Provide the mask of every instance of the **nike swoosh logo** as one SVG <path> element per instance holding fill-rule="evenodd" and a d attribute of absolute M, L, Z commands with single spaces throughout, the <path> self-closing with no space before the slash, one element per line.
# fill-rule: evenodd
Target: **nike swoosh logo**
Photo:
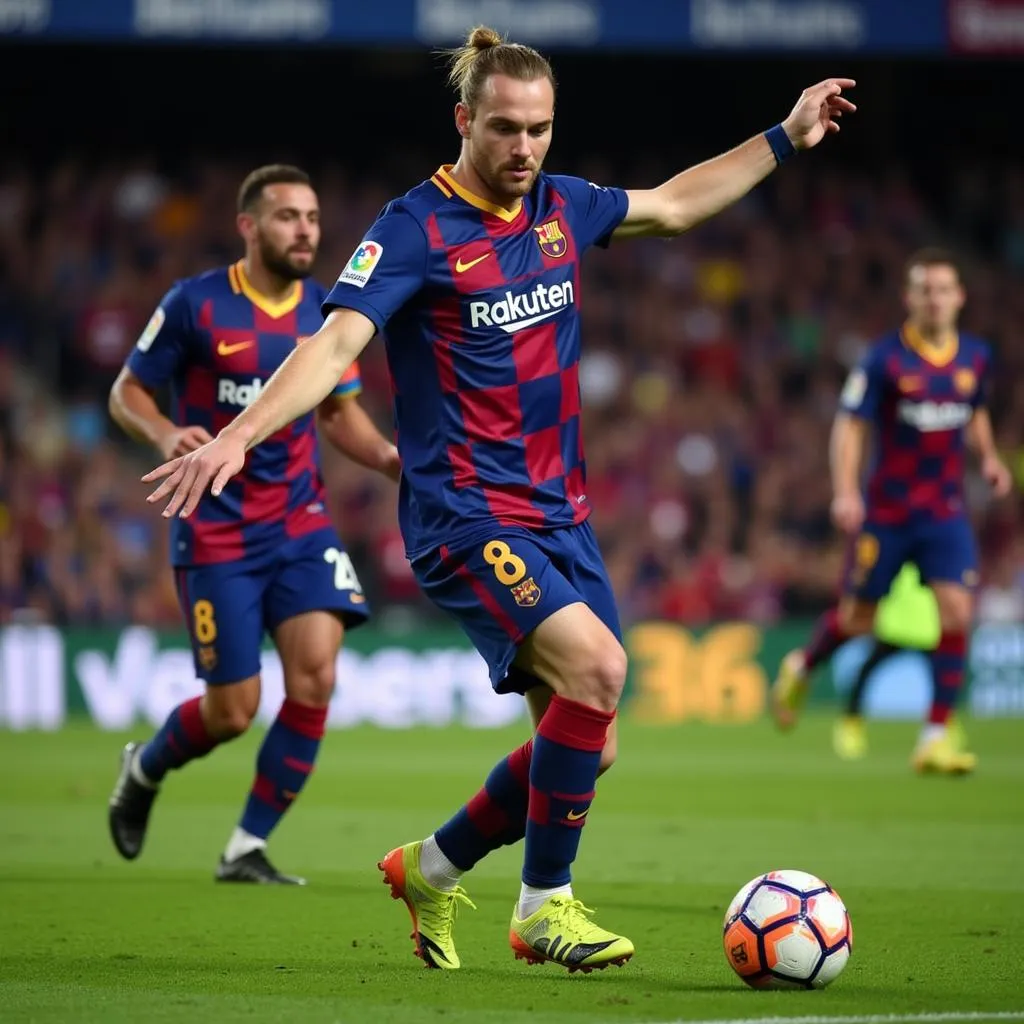
<path fill-rule="evenodd" d="M 455 267 L 456 272 L 462 274 L 492 255 L 492 252 L 488 252 L 477 258 L 464 263 L 460 257 L 457 261 Z"/>
<path fill-rule="evenodd" d="M 253 346 L 255 343 L 253 340 L 232 344 L 222 340 L 218 343 L 217 350 L 218 355 L 223 356 L 229 356 Z"/>
<path fill-rule="evenodd" d="M 589 811 L 589 807 L 582 812 L 578 813 L 573 810 L 567 812 L 566 817 L 568 821 L 576 821 L 584 819 Z"/>

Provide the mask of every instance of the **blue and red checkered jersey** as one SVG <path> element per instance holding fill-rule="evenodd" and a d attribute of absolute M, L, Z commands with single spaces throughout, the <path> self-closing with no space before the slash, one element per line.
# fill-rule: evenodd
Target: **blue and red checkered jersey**
<path fill-rule="evenodd" d="M 325 301 L 324 313 L 339 306 L 359 310 L 383 332 L 393 386 L 395 423 L 403 470 L 399 501 L 400 522 L 409 558 L 490 532 L 498 524 L 546 530 L 581 522 L 589 513 L 580 422 L 580 257 L 592 244 L 605 245 L 627 212 L 627 193 L 571 177 L 542 174 L 514 213 L 493 205 L 465 190 L 443 166 L 429 179 L 387 205 L 366 234 Z"/>
<path fill-rule="evenodd" d="M 976 410 L 986 404 L 991 368 L 990 347 L 984 342 L 966 334 L 952 335 L 939 347 L 925 345 L 913 327 L 909 325 L 881 339 L 847 380 L 840 403 L 846 412 L 869 421 L 874 427 L 874 455 L 866 486 L 866 515 L 875 522 L 899 523 L 916 514 L 941 520 L 964 513 L 966 429 Z"/>
<path fill-rule="evenodd" d="M 312 279 L 295 283 L 291 298 L 275 303 L 256 291 L 246 278 L 242 262 L 175 283 L 162 300 L 126 361 L 127 368 L 148 388 L 170 387 L 170 418 L 180 426 L 203 426 L 213 437 L 259 395 L 264 383 L 297 345 L 321 326 L 325 289 Z M 332 525 L 325 506 L 313 412 L 306 414 L 251 449 L 242 472 L 232 479 L 217 498 L 207 493 L 190 519 L 172 519 L 171 558 L 173 565 L 186 566 L 261 557 L 284 541 Z M 360 391 L 359 369 L 353 364 L 333 394 L 352 397 Z"/>

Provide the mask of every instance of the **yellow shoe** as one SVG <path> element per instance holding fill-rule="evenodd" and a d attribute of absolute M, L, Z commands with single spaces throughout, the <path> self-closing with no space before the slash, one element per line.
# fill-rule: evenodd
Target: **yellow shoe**
<path fill-rule="evenodd" d="M 836 720 L 833 729 L 833 743 L 834 751 L 840 759 L 851 761 L 860 759 L 864 757 L 868 748 L 866 729 L 863 719 L 859 716 L 848 715 Z"/>
<path fill-rule="evenodd" d="M 416 842 L 391 850 L 378 865 L 384 876 L 384 883 L 390 885 L 392 899 L 402 899 L 408 908 L 413 924 L 412 938 L 415 943 L 415 954 L 424 960 L 426 967 L 452 970 L 461 967 L 452 937 L 452 929 L 458 905 L 463 903 L 475 910 L 475 906 L 460 886 L 446 892 L 431 886 L 420 871 L 419 865 L 422 842 Z"/>
<path fill-rule="evenodd" d="M 630 940 L 607 931 L 592 923 L 587 916 L 594 912 L 585 907 L 582 902 L 567 895 L 556 895 L 547 899 L 538 910 L 524 920 L 517 919 L 518 906 L 513 912 L 509 938 L 516 959 L 525 959 L 530 965 L 551 962 L 567 967 L 570 973 L 578 970 L 587 973 L 614 964 L 620 967 L 634 955 L 634 946 Z"/>
<path fill-rule="evenodd" d="M 792 728 L 796 723 L 809 689 L 809 681 L 802 649 L 797 649 L 788 653 L 783 659 L 771 690 L 770 699 L 771 712 L 779 728 L 785 730 Z"/>
<path fill-rule="evenodd" d="M 952 715 L 947 723 L 947 733 L 951 743 L 956 750 L 961 751 L 965 749 L 967 740 L 965 732 L 958 717 Z"/>
<path fill-rule="evenodd" d="M 912 765 L 915 771 L 922 774 L 931 773 L 951 775 L 962 775 L 972 773 L 977 765 L 977 757 L 972 753 L 958 749 L 948 733 L 938 736 L 926 742 L 919 743 L 912 757 Z"/>

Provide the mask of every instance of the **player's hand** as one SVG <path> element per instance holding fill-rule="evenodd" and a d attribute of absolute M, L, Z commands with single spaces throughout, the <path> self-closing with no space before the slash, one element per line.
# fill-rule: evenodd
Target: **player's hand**
<path fill-rule="evenodd" d="M 842 96 L 843 90 L 853 88 L 856 83 L 852 78 L 830 78 L 804 90 L 790 114 L 782 123 L 783 129 L 797 150 L 808 149 L 818 144 L 827 134 L 836 133 L 840 130 L 839 119 L 846 113 L 854 113 L 857 108 L 852 102 Z"/>
<path fill-rule="evenodd" d="M 221 433 L 218 437 L 194 451 L 167 462 L 143 476 L 142 480 L 147 483 L 164 480 L 147 499 L 151 504 L 170 498 L 162 514 L 168 518 L 176 514 L 185 519 L 195 510 L 207 488 L 215 496 L 219 495 L 229 479 L 241 470 L 245 462 L 246 450 L 244 441 L 230 433 Z"/>
<path fill-rule="evenodd" d="M 164 459 L 171 460 L 187 454 L 214 440 L 206 429 L 200 426 L 183 426 L 170 431 L 160 439 L 159 449 Z"/>
<path fill-rule="evenodd" d="M 860 532 L 865 516 L 865 511 L 862 497 L 856 493 L 845 495 L 837 495 L 834 499 L 831 506 L 831 514 L 834 524 L 843 532 L 852 536 Z"/>
<path fill-rule="evenodd" d="M 995 497 L 1002 498 L 1009 494 L 1012 488 L 1013 480 L 1010 471 L 998 456 L 993 455 L 984 459 L 981 466 L 982 475 L 991 488 Z"/>

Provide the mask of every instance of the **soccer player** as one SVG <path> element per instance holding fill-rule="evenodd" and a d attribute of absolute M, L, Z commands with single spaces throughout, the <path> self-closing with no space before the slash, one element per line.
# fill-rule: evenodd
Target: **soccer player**
<path fill-rule="evenodd" d="M 912 563 L 905 563 L 893 582 L 887 595 L 880 600 L 875 617 L 870 648 L 858 671 L 846 700 L 845 712 L 835 723 L 833 733 L 833 749 L 842 760 L 861 759 L 867 752 L 868 744 L 862 709 L 867 687 L 875 671 L 884 663 L 903 651 L 918 651 L 926 653 L 935 647 L 939 638 L 939 615 L 932 589 L 921 583 L 918 567 Z"/>
<path fill-rule="evenodd" d="M 938 607 L 941 632 L 937 646 L 930 653 L 935 689 L 930 711 L 911 759 L 916 771 L 963 775 L 976 767 L 976 756 L 960 748 L 947 726 L 962 689 L 977 573 L 977 551 L 964 499 L 965 454 L 969 447 L 979 455 L 982 474 L 998 498 L 1009 492 L 1012 478 L 996 452 L 986 400 L 992 359 L 987 344 L 956 329 L 965 294 L 955 257 L 943 250 L 929 249 L 914 254 L 908 262 L 904 295 L 908 316 L 902 328 L 880 339 L 846 381 L 831 439 L 834 523 L 853 540 L 839 606 L 823 615 L 808 646 L 785 656 L 773 687 L 771 705 L 779 727 L 791 728 L 807 693 L 810 673 L 850 637 L 872 631 L 877 605 L 905 561 L 917 565 L 922 581 L 932 588 Z M 868 437 L 875 434 L 875 459 L 862 495 L 861 474 Z"/>
<path fill-rule="evenodd" d="M 171 558 L 199 677 L 205 681 L 205 694 L 175 707 L 160 730 L 145 745 L 127 744 L 109 808 L 110 833 L 120 855 L 133 860 L 141 852 L 152 805 L 167 774 L 247 731 L 260 703 L 260 653 L 264 631 L 270 633 L 281 657 L 286 697 L 258 752 L 255 778 L 239 822 L 215 871 L 220 881 L 299 884 L 304 880 L 278 872 L 265 855 L 266 840 L 301 790 L 315 764 L 334 684 L 335 661 L 345 628 L 355 628 L 368 618 L 367 603 L 347 552 L 330 522 L 318 463 L 317 428 L 346 455 L 397 480 L 401 468 L 396 448 L 380 434 L 357 401 L 361 381 L 353 362 L 326 389 L 315 416 L 306 414 L 255 445 L 241 474 L 215 496 L 206 496 L 192 519 L 175 519 L 171 532 Z M 305 171 L 275 164 L 254 170 L 239 188 L 237 224 L 246 246 L 243 260 L 175 284 L 157 308 L 111 390 L 109 411 L 125 432 L 171 458 L 198 449 L 255 399 L 274 370 L 321 325 L 325 290 L 310 277 L 320 237 L 318 200 Z M 153 392 L 169 383 L 171 420 L 160 412 Z"/>
<path fill-rule="evenodd" d="M 618 238 L 677 235 L 743 196 L 785 158 L 822 140 L 854 106 L 840 94 L 854 82 L 830 79 L 805 91 L 785 122 L 653 189 L 626 191 L 541 171 L 554 123 L 554 80 L 548 61 L 531 47 L 505 42 L 490 28 L 477 27 L 452 57 L 451 80 L 459 94 L 454 120 L 462 143 L 460 157 L 384 208 L 327 296 L 325 327 L 286 361 L 255 402 L 212 442 L 147 474 L 147 482 L 164 478 L 149 500 L 169 499 L 163 515 L 189 516 L 208 487 L 218 494 L 243 464 L 248 448 L 316 404 L 379 330 L 383 333 L 395 389 L 394 407 L 403 471 L 399 495 L 400 519 L 409 558 L 424 593 L 458 620 L 487 663 L 496 692 L 524 692 L 537 725 L 534 738 L 497 763 L 480 792 L 430 837 L 392 850 L 380 863 L 386 880 L 410 908 L 417 951 L 430 967 L 458 968 L 452 928 L 456 907 L 469 901 L 459 881 L 487 852 L 525 838 L 522 887 L 511 917 L 510 940 L 515 956 L 587 971 L 626 961 L 635 951 L 630 939 L 599 927 L 573 892 L 570 875 L 601 767 L 615 756 L 615 713 L 627 672 L 612 590 L 590 526 L 580 426 L 580 259 L 587 248 Z"/>

